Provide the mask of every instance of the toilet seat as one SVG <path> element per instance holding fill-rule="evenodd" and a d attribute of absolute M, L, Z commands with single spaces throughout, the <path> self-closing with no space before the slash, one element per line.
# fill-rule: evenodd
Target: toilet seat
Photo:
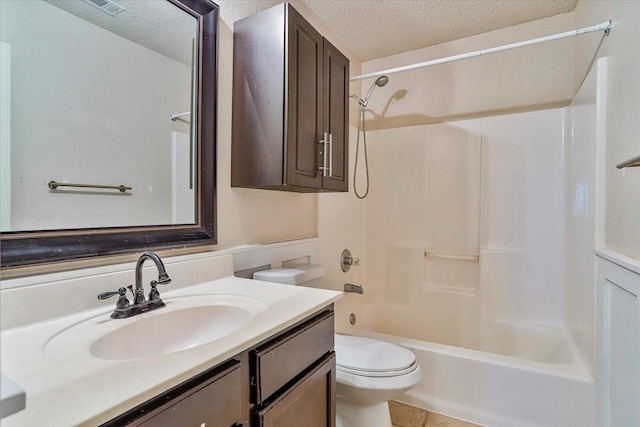
<path fill-rule="evenodd" d="M 412 352 L 402 347 L 392 344 L 362 337 L 341 335 L 335 334 L 336 370 L 355 375 L 371 377 L 390 377 L 404 375 L 413 372 L 417 367 L 415 356 Z"/>

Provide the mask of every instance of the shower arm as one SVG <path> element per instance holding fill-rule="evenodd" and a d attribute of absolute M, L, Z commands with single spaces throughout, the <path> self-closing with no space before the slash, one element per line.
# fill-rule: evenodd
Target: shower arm
<path fill-rule="evenodd" d="M 352 98 L 356 99 L 360 106 L 366 107 L 366 104 L 365 104 L 363 99 L 354 94 L 353 94 L 348 95 Z"/>
<path fill-rule="evenodd" d="M 381 87 L 385 86 L 389 81 L 388 77 L 383 75 L 383 76 L 378 77 L 370 87 L 366 95 L 363 99 L 354 94 L 350 94 L 350 96 L 356 99 L 360 105 L 361 109 L 366 107 L 372 92 L 376 86 Z"/>

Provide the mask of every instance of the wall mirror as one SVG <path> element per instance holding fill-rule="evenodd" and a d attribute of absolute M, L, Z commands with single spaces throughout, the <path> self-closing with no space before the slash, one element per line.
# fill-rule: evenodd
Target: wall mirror
<path fill-rule="evenodd" d="M 155 249 L 215 243 L 215 158 L 218 6 L 208 0 L 3 0 L 0 12 L 1 81 L 0 228 L 2 268 L 61 261 Z"/>

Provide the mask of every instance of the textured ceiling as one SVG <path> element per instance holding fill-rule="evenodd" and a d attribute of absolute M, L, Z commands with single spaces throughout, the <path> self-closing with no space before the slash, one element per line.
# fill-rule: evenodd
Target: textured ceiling
<path fill-rule="evenodd" d="M 114 0 L 118 5 L 123 6 L 126 10 L 114 17 L 81 0 L 44 0 L 47 2 L 98 26 L 102 27 L 125 38 L 187 65 L 191 67 L 192 55 L 192 41 L 197 33 L 197 20 L 169 2 L 158 0 Z"/>
<path fill-rule="evenodd" d="M 483 33 L 572 11 L 578 0 L 296 0 L 306 6 L 317 19 L 325 24 L 356 57 L 363 61 L 374 59 Z M 114 18 L 79 0 L 45 0 L 55 5 L 134 41 L 185 63 L 190 63 L 191 39 L 194 33 L 195 20 L 186 14 L 178 12 L 175 6 L 161 0 L 114 0 L 128 9 Z M 232 29 L 235 21 L 283 2 L 279 0 L 212 0 L 219 5 L 222 20 Z"/>
<path fill-rule="evenodd" d="M 326 25 L 355 56 L 364 61 L 471 36 L 572 11 L 578 0 L 300 0 L 316 17 Z M 218 0 L 221 10 L 221 15 L 229 27 L 238 19 L 279 3 L 271 0 Z"/>

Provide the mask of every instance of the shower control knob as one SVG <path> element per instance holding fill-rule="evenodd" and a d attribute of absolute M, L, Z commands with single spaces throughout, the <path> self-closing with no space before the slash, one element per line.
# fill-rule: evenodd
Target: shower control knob
<path fill-rule="evenodd" d="M 351 256 L 351 252 L 347 249 L 346 249 L 342 252 L 341 259 L 341 267 L 343 272 L 345 272 L 349 271 L 349 270 L 352 265 L 359 266 L 359 262 L 360 262 L 359 258 L 354 258 Z"/>

